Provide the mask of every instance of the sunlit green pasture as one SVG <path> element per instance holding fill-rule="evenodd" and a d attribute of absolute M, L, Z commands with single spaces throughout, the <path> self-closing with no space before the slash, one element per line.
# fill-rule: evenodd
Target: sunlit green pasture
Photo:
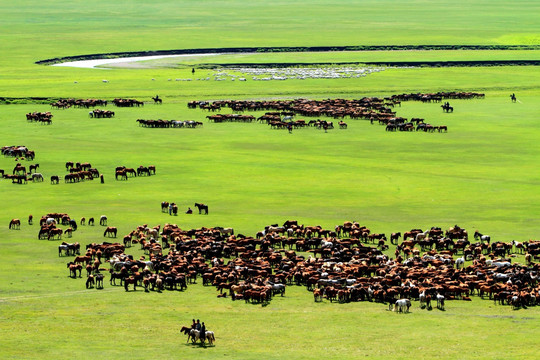
<path fill-rule="evenodd" d="M 474 351 L 479 345 L 486 348 L 482 356 L 493 357 L 511 347 L 516 358 L 530 356 L 535 339 L 538 310 L 534 308 L 517 311 L 474 297 L 472 303 L 450 301 L 445 312 L 420 310 L 415 303 L 412 315 L 400 316 L 388 312 L 383 304 L 314 304 L 311 294 L 302 288 L 289 287 L 286 298 L 274 299 L 266 308 L 215 297 L 215 289 L 193 284 L 185 293 L 125 293 L 122 287 L 105 286 L 104 291 L 84 290 L 84 280 L 67 278 L 66 257 L 58 258 L 57 241 L 37 240 L 37 225 L 29 226 L 25 220 L 31 212 L 36 218 L 48 212 L 68 212 L 73 218 L 109 216 L 109 225 L 117 226 L 122 235 L 143 223 L 154 225 L 173 222 L 184 228 L 207 226 L 232 226 L 236 231 L 250 236 L 268 224 L 296 218 L 301 223 L 331 227 L 346 220 L 356 220 L 377 232 L 392 232 L 434 226 L 449 227 L 455 224 L 491 234 L 494 240 L 521 241 L 538 236 L 538 179 L 538 105 L 533 96 L 521 96 L 518 103 L 511 103 L 508 97 L 487 94 L 486 100 L 451 100 L 455 113 L 443 114 L 438 104 L 403 103 L 397 115 L 425 118 L 429 123 L 448 125 L 449 133 L 386 133 L 383 126 L 363 120 L 350 120 L 348 129 L 325 131 L 308 128 L 289 132 L 269 129 L 266 124 L 216 124 L 207 122 L 202 110 L 189 110 L 182 102 L 160 105 L 147 104 L 142 108 L 109 108 L 117 112 L 114 119 L 89 119 L 86 109 L 53 110 L 53 124 L 49 126 L 26 122 L 24 113 L 50 110 L 49 105 L 6 105 L 1 107 L 5 144 L 23 144 L 34 150 L 46 182 L 17 185 L 2 179 L 3 203 L 0 252 L 11 261 L 2 263 L 2 325 L 11 335 L 3 340 L 5 358 L 85 357 L 100 353 L 110 356 L 143 358 L 147 350 L 163 358 L 192 355 L 205 358 L 234 356 L 242 358 L 297 358 L 330 356 L 337 359 L 353 355 L 360 356 L 411 358 L 421 349 L 425 358 L 436 356 L 443 346 L 447 358 Z M 77 184 L 49 185 L 50 174 L 64 175 L 66 160 L 90 162 L 105 175 L 105 185 L 96 180 Z M 189 323 L 192 317 L 202 318 L 217 335 L 217 346 L 206 350 L 184 344 L 185 338 L 177 334 L 179 326 Z M 206 123 L 199 129 L 149 129 L 136 126 L 136 119 L 194 119 Z M 157 176 L 115 181 L 112 173 L 117 165 L 133 167 L 152 164 L 157 166 Z M 80 226 L 71 240 L 84 244 L 103 241 L 103 227 Z M 160 201 L 176 201 L 182 213 L 176 218 L 160 212 Z M 210 215 L 181 214 L 196 201 L 210 204 Z M 13 216 L 24 220 L 20 230 L 7 230 L 7 224 Z M 0 158 L 0 168 L 9 169 L 16 163 L 10 158 Z M 23 339 L 32 343 L 31 349 L 14 346 Z M 392 337 L 396 346 L 388 346 L 389 333 L 399 334 Z M 129 252 L 139 257 L 143 253 L 134 247 Z M 518 340 L 532 346 L 514 346 Z M 505 327 L 505 336 L 501 338 L 499 327 Z M 343 338 L 342 331 L 354 334 Z M 454 332 L 460 326 L 460 338 Z"/>
<path fill-rule="evenodd" d="M 353 219 L 377 232 L 387 233 L 418 228 L 460 226 L 490 234 L 495 241 L 538 239 L 540 130 L 538 121 L 540 72 L 537 67 L 496 67 L 389 69 L 357 79 L 317 79 L 274 81 L 196 81 L 214 75 L 213 69 L 199 69 L 200 63 L 273 62 L 446 61 L 477 60 L 538 60 L 538 51 L 430 51 L 241 55 L 154 61 L 151 69 L 79 69 L 34 65 L 37 60 L 88 54 L 134 51 L 257 46 L 419 45 L 540 45 L 539 4 L 529 1 L 347 1 L 158 1 L 72 1 L 59 4 L 34 0 L 16 3 L 0 0 L 0 69 L 0 95 L 11 105 L 0 105 L 1 145 L 25 145 L 36 152 L 36 160 L 24 164 L 39 163 L 45 182 L 19 185 L 0 179 L 0 332 L 1 359 L 175 358 L 293 359 L 398 358 L 484 358 L 527 359 L 537 357 L 539 308 L 514 310 L 474 296 L 472 302 L 448 301 L 445 311 L 423 311 L 414 302 L 411 315 L 389 313 L 387 305 L 372 303 L 316 304 L 306 288 L 291 286 L 266 307 L 216 298 L 216 289 L 195 284 L 184 292 L 143 293 L 110 286 L 107 277 L 104 290 L 85 289 L 84 279 L 69 279 L 66 264 L 71 258 L 58 257 L 58 241 L 37 240 L 37 218 L 49 212 L 66 212 L 76 219 L 106 215 L 122 236 L 140 224 L 176 223 L 182 228 L 229 226 L 248 236 L 268 225 L 294 219 L 307 225 L 330 227 Z M 483 100 L 450 100 L 455 113 L 444 114 L 438 104 L 405 103 L 395 109 L 400 117 L 424 117 L 428 123 L 448 126 L 448 133 L 387 133 L 379 124 L 347 119 L 349 129 L 324 131 L 308 128 L 288 132 L 270 129 L 264 124 L 216 124 L 206 121 L 207 112 L 187 109 L 188 100 L 237 99 L 347 98 L 455 90 L 487 93 Z M 117 112 L 114 119 L 89 119 L 87 109 L 55 110 L 33 98 L 136 98 L 147 102 L 143 108 L 106 108 Z M 104 175 L 105 181 L 50 185 L 50 175 L 65 175 L 65 161 L 91 162 Z M 198 317 L 217 335 L 216 347 L 190 346 L 177 330 Z M 137 126 L 136 119 L 202 120 L 205 126 L 195 129 L 148 129 Z M 114 181 L 115 166 L 133 167 L 153 164 L 158 168 L 156 176 Z M 70 240 L 85 244 L 105 241 L 102 226 L 80 226 Z M 52 126 L 26 122 L 26 112 L 53 111 Z M 182 212 L 197 201 L 210 204 L 210 215 L 186 215 Z M 181 213 L 175 218 L 159 211 L 161 201 L 177 202 Z M 17 161 L 0 156 L 0 168 L 10 172 Z M 21 230 L 7 230 L 12 217 L 22 219 Z M 154 106 L 150 97 L 159 94 L 165 103 Z M 135 246 L 127 251 L 137 257 L 143 253 Z M 32 227 L 25 222 L 30 213 L 36 220 Z M 511 104 L 509 94 L 515 92 L 519 101 Z M 511 261 L 523 262 L 521 255 Z"/>

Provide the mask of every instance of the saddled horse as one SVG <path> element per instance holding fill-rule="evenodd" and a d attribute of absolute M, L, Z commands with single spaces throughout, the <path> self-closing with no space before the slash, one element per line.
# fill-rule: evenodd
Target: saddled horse
<path fill-rule="evenodd" d="M 514 93 L 513 92 L 510 96 L 512 102 L 516 102 L 517 100 L 517 99 Z"/>
<path fill-rule="evenodd" d="M 198 342 L 200 339 L 201 345 L 205 346 L 205 341 L 208 340 L 209 344 L 212 345 L 215 341 L 215 336 L 213 331 L 205 331 L 205 337 L 201 339 L 200 332 L 201 331 L 194 329 L 190 329 L 187 342 L 191 339 L 192 343 L 194 344 Z"/>
<path fill-rule="evenodd" d="M 20 225 L 21 223 L 19 219 L 12 219 L 9 224 L 9 229 L 20 229 Z"/>
<path fill-rule="evenodd" d="M 195 203 L 194 206 L 198 208 L 199 212 L 200 215 L 203 210 L 205 211 L 205 214 L 208 214 L 208 205 L 207 205 L 200 203 Z"/>
<path fill-rule="evenodd" d="M 104 234 L 103 236 L 115 237 L 116 239 L 117 233 L 117 228 L 115 227 L 107 227 L 104 232 Z"/>
<path fill-rule="evenodd" d="M 153 98 L 155 104 L 162 104 L 162 99 L 158 97 L 160 96 L 156 95 L 156 97 L 152 97 L 152 100 Z"/>
<path fill-rule="evenodd" d="M 453 107 L 451 106 L 447 103 L 443 105 L 441 105 L 442 110 L 448 113 L 449 112 L 453 112 Z"/>

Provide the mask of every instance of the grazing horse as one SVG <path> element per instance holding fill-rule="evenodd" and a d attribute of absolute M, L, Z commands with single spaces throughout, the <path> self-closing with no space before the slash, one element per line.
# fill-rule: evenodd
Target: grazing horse
<path fill-rule="evenodd" d="M 115 227 L 107 227 L 104 232 L 104 234 L 103 236 L 115 237 L 116 239 L 117 233 L 117 228 Z"/>
<path fill-rule="evenodd" d="M 126 180 L 128 179 L 126 170 L 124 169 L 120 170 L 116 170 L 115 174 L 115 178 L 117 181 L 119 177 L 120 179 L 121 180 Z"/>
<path fill-rule="evenodd" d="M 9 229 L 20 229 L 20 225 L 21 223 L 19 219 L 12 219 L 9 224 Z"/>
<path fill-rule="evenodd" d="M 85 217 L 82 217 L 80 220 L 80 225 L 84 225 L 83 226 L 85 225 L 85 221 L 86 221 Z"/>
<path fill-rule="evenodd" d="M 107 226 L 107 216 L 105 215 L 101 215 L 100 220 L 100 225 L 103 226 Z M 90 218 L 89 223 L 90 226 L 90 221 L 92 221 L 92 226 L 94 222 L 93 223 L 93 218 Z"/>
<path fill-rule="evenodd" d="M 390 240 L 391 244 L 396 245 L 397 245 L 398 242 L 400 237 L 401 237 L 401 232 L 396 232 L 398 233 L 392 233 L 390 237 Z"/>
<path fill-rule="evenodd" d="M 52 185 L 53 184 L 59 184 L 59 176 L 57 175 L 52 175 L 50 179 Z"/>
<path fill-rule="evenodd" d="M 94 226 L 94 219 L 92 216 L 90 219 L 89 217 L 88 224 L 90 226 Z"/>
<path fill-rule="evenodd" d="M 31 213 L 28 218 L 28 224 L 31 225 L 33 224 L 33 216 Z"/>
<path fill-rule="evenodd" d="M 205 214 L 208 214 L 208 205 L 207 205 L 200 203 L 195 203 L 194 206 L 198 208 L 199 212 L 200 215 L 203 210 L 205 211 Z"/>
<path fill-rule="evenodd" d="M 44 180 L 43 175 L 40 173 L 33 173 L 32 176 L 32 181 L 35 182 L 43 182 Z"/>
<path fill-rule="evenodd" d="M 395 312 L 397 309 L 397 312 L 404 312 L 402 313 L 409 312 L 411 305 L 411 301 L 408 299 L 400 299 L 395 302 L 393 310 Z"/>

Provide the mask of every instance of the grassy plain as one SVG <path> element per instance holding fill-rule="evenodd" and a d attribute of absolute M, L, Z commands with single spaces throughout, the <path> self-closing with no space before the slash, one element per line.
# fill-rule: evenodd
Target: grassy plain
<path fill-rule="evenodd" d="M 37 241 L 37 225 L 29 226 L 24 221 L 31 212 L 36 218 L 48 212 L 67 212 L 75 218 L 106 215 L 122 235 L 144 222 L 154 226 L 173 220 L 158 208 L 160 201 L 176 201 L 182 210 L 196 201 L 210 204 L 210 215 L 181 215 L 173 219 L 180 227 L 229 226 L 249 236 L 268 224 L 294 218 L 303 223 L 331 227 L 346 220 L 357 220 L 378 233 L 456 224 L 491 234 L 494 240 L 523 240 L 538 237 L 540 128 L 538 123 L 540 74 L 537 67 L 389 69 L 360 79 L 312 80 L 273 82 L 177 82 L 173 79 L 192 77 L 188 69 L 73 69 L 33 65 L 38 60 L 61 56 L 124 51 L 239 46 L 301 46 L 375 44 L 540 44 L 539 5 L 529 1 L 453 1 L 451 6 L 442 1 L 331 1 L 248 2 L 230 1 L 179 2 L 73 1 L 56 6 L 46 2 L 26 1 L 22 4 L 0 1 L 3 20 L 0 26 L 1 59 L 0 96 L 14 98 L 14 104 L 0 106 L 1 145 L 23 144 L 34 150 L 46 183 L 18 185 L 0 179 L 1 200 L 0 225 L 0 355 L 3 359 L 172 358 L 180 357 L 253 359 L 356 358 L 535 358 L 540 314 L 537 308 L 515 311 L 475 297 L 472 302 L 448 301 L 446 311 L 424 312 L 414 304 L 412 314 L 400 316 L 387 312 L 384 304 L 315 304 L 306 289 L 289 286 L 285 298 L 275 298 L 266 308 L 215 298 L 215 289 L 194 285 L 185 292 L 143 293 L 105 286 L 104 291 L 84 290 L 84 281 L 67 278 L 66 261 L 57 255 L 57 241 Z M 261 124 L 206 124 L 200 129 L 145 129 L 137 126 L 135 119 L 204 119 L 205 113 L 185 107 L 188 100 L 230 98 L 312 98 L 381 96 L 399 93 L 450 90 L 486 92 L 485 100 L 451 101 L 456 112 L 445 115 L 437 104 L 403 103 L 397 115 L 424 118 L 435 125 L 447 124 L 448 134 L 386 133 L 383 127 L 364 121 L 350 121 L 348 130 L 321 131 L 305 129 L 292 132 L 273 131 Z M 144 108 L 117 109 L 115 119 L 88 119 L 88 109 L 55 110 L 52 126 L 26 123 L 24 113 L 51 110 L 48 105 L 28 104 L 28 97 L 118 98 L 131 97 L 149 101 L 157 92 L 166 102 L 161 106 L 147 104 Z M 88 161 L 105 174 L 105 182 L 48 185 L 51 174 L 63 175 L 66 160 Z M 205 349 L 186 345 L 177 330 L 195 317 L 205 321 L 217 337 L 217 346 Z M 113 178 L 113 168 L 120 166 L 157 165 L 157 176 L 117 182 Z M 71 240 L 84 244 L 103 241 L 102 227 L 80 227 Z M 537 52 L 485 53 L 487 59 L 537 57 Z M 476 53 L 439 53 L 441 59 L 485 57 Z M 20 230 L 7 230 L 8 221 L 15 216 L 24 220 Z M 0 157 L 0 168 L 11 170 L 15 161 Z M 288 59 L 307 55 L 269 54 L 266 58 Z M 520 102 L 512 104 L 507 95 L 515 91 Z M 391 58 L 402 55 L 381 53 L 368 56 Z M 326 54 L 306 58 L 314 63 Z M 138 257 L 142 253 L 134 248 L 129 251 Z"/>

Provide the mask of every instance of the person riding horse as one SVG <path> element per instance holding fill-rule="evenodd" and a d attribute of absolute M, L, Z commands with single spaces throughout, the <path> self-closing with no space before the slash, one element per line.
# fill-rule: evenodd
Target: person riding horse
<path fill-rule="evenodd" d="M 203 322 L 200 330 L 200 334 L 199 336 L 201 340 L 201 341 L 204 345 L 205 340 L 206 330 L 205 323 Z"/>

